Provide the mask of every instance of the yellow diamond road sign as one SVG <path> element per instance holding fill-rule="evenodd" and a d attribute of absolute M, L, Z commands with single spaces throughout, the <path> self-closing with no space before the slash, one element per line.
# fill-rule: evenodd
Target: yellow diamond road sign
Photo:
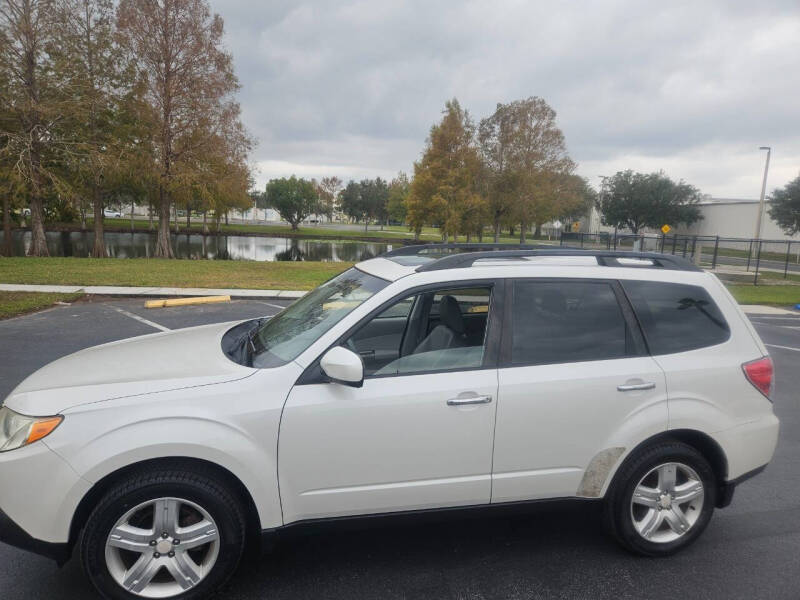
<path fill-rule="evenodd" d="M 671 231 L 671 227 L 668 225 L 666 224 L 662 226 L 661 230 L 665 235 Z"/>

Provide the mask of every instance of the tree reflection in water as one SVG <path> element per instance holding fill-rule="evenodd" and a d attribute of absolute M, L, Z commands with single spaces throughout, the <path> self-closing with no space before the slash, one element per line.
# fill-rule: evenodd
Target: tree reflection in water
<path fill-rule="evenodd" d="M 389 249 L 387 244 L 366 242 L 250 236 L 225 236 L 173 233 L 171 237 L 177 258 L 268 261 L 294 261 L 357 262 L 376 257 Z M 156 237 L 155 232 L 106 232 L 104 241 L 110 258 L 141 258 L 153 256 Z M 88 257 L 93 245 L 93 232 L 47 232 L 46 236 L 50 256 Z M 12 245 L 16 256 L 23 256 L 30 243 L 30 232 L 14 231 L 12 235 Z M 0 230 L 0 243 L 4 237 Z"/>

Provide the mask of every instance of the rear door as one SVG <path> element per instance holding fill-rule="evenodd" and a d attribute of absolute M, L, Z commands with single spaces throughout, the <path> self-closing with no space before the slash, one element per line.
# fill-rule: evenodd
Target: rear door
<path fill-rule="evenodd" d="M 509 281 L 506 296 L 506 312 L 499 370 L 499 392 L 494 454 L 492 502 L 500 502 L 581 495 L 598 495 L 605 477 L 594 470 L 583 480 L 590 463 L 606 473 L 618 458 L 640 436 L 654 434 L 667 428 L 667 399 L 664 372 L 647 353 L 638 325 L 618 283 L 606 280 L 532 278 Z"/>

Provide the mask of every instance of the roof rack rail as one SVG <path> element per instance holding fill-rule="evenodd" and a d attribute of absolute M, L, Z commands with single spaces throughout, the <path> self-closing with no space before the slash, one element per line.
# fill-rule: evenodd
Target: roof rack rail
<path fill-rule="evenodd" d="M 415 256 L 421 254 L 429 250 L 436 252 L 459 250 L 460 249 L 469 252 L 482 251 L 497 251 L 506 250 L 511 247 L 517 250 L 532 250 L 553 248 L 553 246 L 542 244 L 514 245 L 499 243 L 469 243 L 439 243 L 417 244 L 405 245 L 394 249 L 383 254 L 382 257 L 407 256 Z M 447 254 L 453 254 L 453 252 L 447 252 Z"/>
<path fill-rule="evenodd" d="M 385 253 L 384 257 L 424 255 L 428 250 L 464 250 L 458 253 L 451 253 L 420 266 L 416 270 L 420 272 L 471 267 L 477 260 L 492 259 L 521 259 L 534 256 L 590 256 L 596 258 L 599 266 L 638 268 L 658 268 L 683 271 L 702 271 L 699 267 L 679 256 L 649 252 L 590 250 L 565 247 L 556 247 L 542 245 L 534 246 L 513 246 L 511 250 L 507 244 L 426 244 L 415 246 L 407 246 Z M 650 264 L 633 264 L 624 259 L 631 260 L 650 261 Z"/>

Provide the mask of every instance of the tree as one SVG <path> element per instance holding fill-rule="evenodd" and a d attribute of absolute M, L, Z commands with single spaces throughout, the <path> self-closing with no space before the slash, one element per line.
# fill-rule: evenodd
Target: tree
<path fill-rule="evenodd" d="M 53 24 L 54 0 L 0 0 L 0 68 L 4 73 L 3 101 L 9 109 L 0 127 L 16 169 L 26 186 L 31 214 L 31 243 L 28 253 L 34 256 L 48 256 L 44 226 L 44 188 L 50 176 L 48 169 L 51 158 L 51 151 L 59 139 L 52 129 L 58 117 L 52 82 L 52 67 L 45 49 L 53 41 Z"/>
<path fill-rule="evenodd" d="M 703 218 L 697 205 L 701 197 L 698 189 L 682 181 L 674 182 L 662 172 L 646 174 L 625 170 L 605 179 L 597 206 L 604 224 L 629 230 L 636 235 L 644 228 L 659 228 L 665 224 L 675 225 L 682 224 L 690 225 Z"/>
<path fill-rule="evenodd" d="M 454 99 L 446 103 L 442 122 L 432 126 L 421 161 L 414 163 L 414 177 L 407 202 L 408 222 L 417 239 L 424 224 L 437 224 L 442 232 L 443 239 L 465 233 L 469 236 L 476 228 L 476 220 L 486 213 L 486 200 L 479 195 L 480 188 L 478 178 L 481 171 L 481 163 L 477 148 L 474 143 L 475 127 L 467 111 L 461 108 L 458 100 Z"/>
<path fill-rule="evenodd" d="M 175 175 L 200 155 L 209 151 L 225 124 L 238 117 L 238 106 L 230 98 L 239 86 L 233 71 L 231 55 L 223 48 L 223 21 L 217 14 L 212 15 L 207 0 L 119 0 L 117 25 L 122 45 L 136 61 L 145 79 L 147 100 L 157 109 L 153 135 L 160 167 L 158 210 L 159 214 L 158 239 L 155 250 L 155 257 L 174 257 L 169 235 L 171 196 L 177 189 Z"/>
<path fill-rule="evenodd" d="M 91 257 L 106 257 L 103 226 L 105 197 L 111 192 L 110 184 L 117 179 L 111 171 L 121 168 L 121 163 L 133 140 L 125 140 L 133 132 L 124 119 L 124 103 L 131 100 L 134 86 L 134 73 L 114 40 L 114 6 L 112 0 L 59 0 L 55 16 L 60 40 L 51 52 L 55 59 L 60 88 L 69 90 L 70 106 L 68 117 L 61 125 L 68 128 L 64 135 L 71 140 L 71 151 L 67 157 L 67 165 L 71 173 L 71 191 L 83 197 L 89 196 L 93 210 L 94 242 Z"/>
<path fill-rule="evenodd" d="M 0 248 L 0 256 L 13 256 L 12 230 L 12 208 L 20 206 L 25 191 L 17 172 L 9 160 L 4 148 L 0 148 L 0 195 L 2 199 L 3 244 Z"/>
<path fill-rule="evenodd" d="M 407 174 L 401 171 L 390 183 L 386 209 L 389 221 L 404 224 L 406 217 L 406 202 L 410 189 L 410 183 Z"/>
<path fill-rule="evenodd" d="M 800 231 L 800 175 L 783 188 L 775 189 L 769 197 L 770 203 L 768 210 L 770 217 L 784 230 L 787 235 L 794 235 Z"/>
<path fill-rule="evenodd" d="M 361 189 L 360 196 L 361 217 L 364 221 L 366 231 L 370 220 L 374 219 L 379 221 L 382 228 L 387 218 L 387 212 L 386 208 L 389 195 L 389 191 L 387 182 L 379 177 L 374 180 L 364 179 L 359 184 Z"/>
<path fill-rule="evenodd" d="M 319 201 L 316 186 L 310 181 L 293 176 L 289 178 L 273 179 L 266 185 L 266 199 L 268 205 L 278 211 L 281 217 L 291 225 L 292 230 L 297 230 L 299 224 L 307 217 L 317 211 Z"/>
<path fill-rule="evenodd" d="M 561 209 L 557 189 L 576 166 L 568 156 L 563 134 L 556 124 L 556 112 L 540 97 L 531 97 L 506 104 L 498 104 L 494 114 L 481 122 L 479 132 L 482 156 L 487 168 L 489 179 L 489 203 L 497 241 L 501 222 L 510 219 L 520 224 L 520 242 L 524 243 L 527 232 L 532 224 L 538 225 L 555 217 Z"/>
<path fill-rule="evenodd" d="M 557 183 L 553 191 L 558 212 L 554 216 L 565 223 L 571 223 L 579 221 L 587 216 L 597 201 L 597 193 L 591 186 L 585 178 L 574 174 L 570 174 L 561 178 Z M 541 235 L 541 224 L 537 224 L 536 237 Z"/>
<path fill-rule="evenodd" d="M 359 183 L 351 180 L 339 195 L 339 203 L 340 209 L 348 218 L 358 222 L 361 218 L 363 214 L 361 196 L 361 187 Z"/>
<path fill-rule="evenodd" d="M 335 176 L 322 177 L 318 185 L 319 191 L 320 203 L 319 212 L 323 215 L 331 222 L 335 213 L 337 196 L 343 185 L 341 179 Z"/>
<path fill-rule="evenodd" d="M 387 182 L 379 177 L 374 180 L 366 179 L 359 182 L 350 181 L 339 196 L 340 208 L 342 212 L 355 222 L 364 222 L 365 232 L 371 220 L 377 219 L 383 224 L 388 214 L 386 210 L 389 193 Z"/>

